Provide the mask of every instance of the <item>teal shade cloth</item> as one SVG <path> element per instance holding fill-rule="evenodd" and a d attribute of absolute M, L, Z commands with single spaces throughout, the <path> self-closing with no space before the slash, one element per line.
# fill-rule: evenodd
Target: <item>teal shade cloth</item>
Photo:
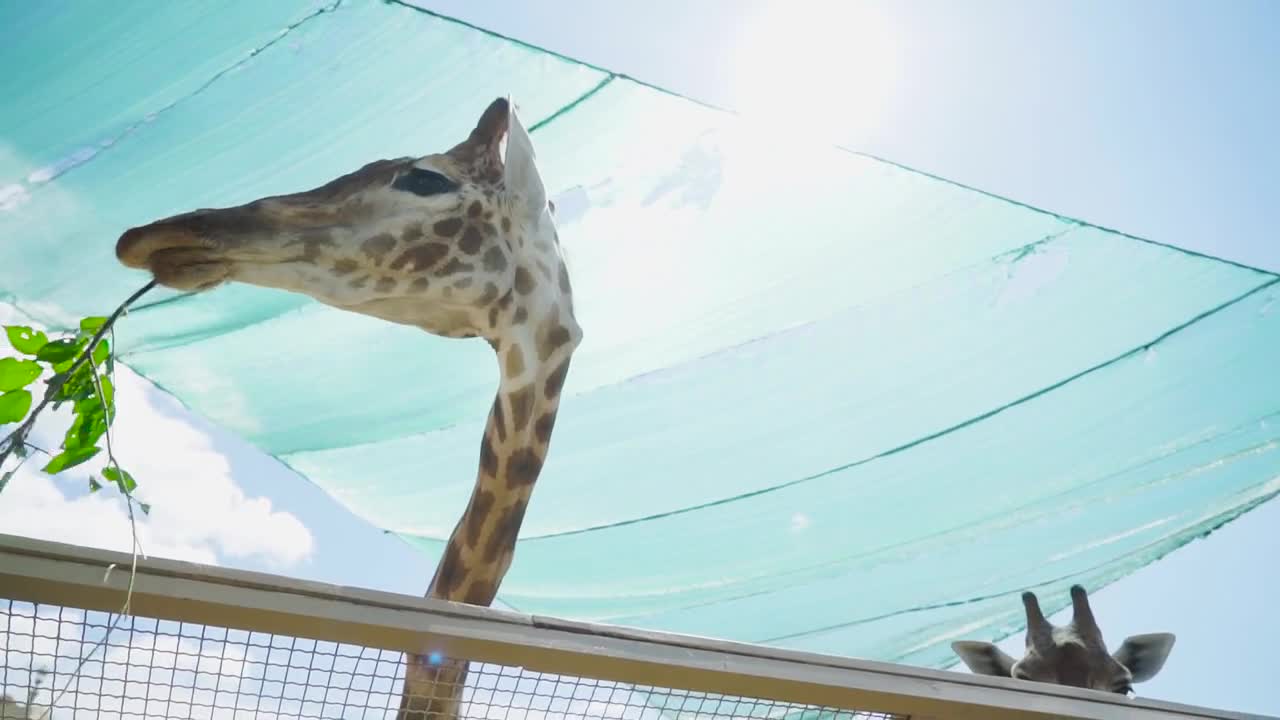
<path fill-rule="evenodd" d="M 549 459 L 499 598 L 519 610 L 929 666 L 952 666 L 951 639 L 1000 637 L 1021 627 L 1019 591 L 1043 588 L 1046 611 L 1060 609 L 1072 582 L 1095 588 L 1129 574 L 1280 492 L 1280 287 L 1277 275 L 1101 229 L 736 117 L 625 78 L 416 9 L 376 0 L 204 0 L 165 4 L 95 1 L 0 4 L 0 64 L 0 122 L 0 299 L 54 328 L 110 309 L 146 279 L 114 261 L 114 240 L 126 228 L 199 207 L 217 207 L 314 187 L 375 159 L 441 151 L 463 138 L 489 100 L 510 93 L 520 105 L 553 196 L 586 339 L 574 361 Z M 117 328 L 124 362 L 191 408 L 291 466 L 353 512 L 437 558 L 471 491 L 483 423 L 496 386 L 496 363 L 484 342 L 445 340 L 272 290 L 232 285 L 197 297 L 159 290 Z"/>

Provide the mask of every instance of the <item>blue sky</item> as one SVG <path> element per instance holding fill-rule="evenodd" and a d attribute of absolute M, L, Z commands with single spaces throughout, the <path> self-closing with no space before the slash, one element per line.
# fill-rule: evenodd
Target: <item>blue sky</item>
<path fill-rule="evenodd" d="M 420 5 L 723 107 L 748 109 L 859 150 L 1027 203 L 1167 243 L 1272 270 L 1280 270 L 1280 249 L 1270 217 L 1280 202 L 1280 145 L 1273 137 L 1280 115 L 1280 4 L 1272 2 L 1101 1 L 824 3 L 773 0 L 653 0 L 643 3 L 601 3 L 595 0 L 416 0 Z M 433 568 L 404 544 L 345 512 L 316 488 L 243 442 L 190 416 L 174 400 L 137 381 L 121 383 L 120 447 L 145 483 L 158 510 L 144 526 L 149 553 L 413 594 L 423 592 Z M 1280 643 L 1280 629 L 1269 600 L 1280 594 L 1280 574 L 1273 559 L 1280 546 L 1280 503 L 1270 503 L 1210 537 L 1095 594 L 1094 605 L 1113 644 L 1129 633 L 1174 630 L 1180 639 L 1161 677 L 1138 688 L 1140 695 L 1280 715 L 1271 648 Z M 125 536 L 122 509 L 108 497 L 83 497 L 81 485 L 27 473 L 13 482 L 0 505 L 0 529 L 65 541 L 119 547 Z M 162 453 L 148 440 L 159 433 L 167 439 Z M 1002 644 L 1012 652 L 1022 644 L 1017 636 Z M 61 518 L 57 527 L 37 518 Z"/>
<path fill-rule="evenodd" d="M 741 109 L 759 98 L 785 97 L 792 119 L 824 126 L 839 142 L 853 148 L 1014 199 L 1138 235 L 1275 270 L 1280 267 L 1272 210 L 1280 196 L 1280 146 L 1273 131 L 1280 116 L 1280 5 L 1266 0 L 1131 0 L 1127 1 L 911 0 L 829 3 L 818 0 L 723 0 L 598 3 L 591 0 L 545 0 L 535 3 L 470 0 L 414 0 L 417 4 L 722 107 Z M 803 72 L 759 72 L 764 60 Z"/>

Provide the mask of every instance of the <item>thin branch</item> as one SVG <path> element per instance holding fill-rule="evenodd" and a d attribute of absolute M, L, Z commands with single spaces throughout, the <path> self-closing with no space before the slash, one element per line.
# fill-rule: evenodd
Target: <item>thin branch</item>
<path fill-rule="evenodd" d="M 43 454 L 46 456 L 52 457 L 52 453 L 34 444 L 29 441 L 24 441 L 25 446 L 30 449 L 34 450 Z"/>
<path fill-rule="evenodd" d="M 108 463 L 115 471 L 120 480 L 118 484 L 119 488 L 125 495 L 132 537 L 132 564 L 129 588 L 124 607 L 122 611 L 127 615 L 129 612 L 138 555 L 142 552 L 137 533 L 136 522 L 133 507 L 134 500 L 130 489 L 124 479 L 125 475 L 114 455 L 111 438 L 111 426 L 114 420 L 114 403 L 107 402 L 96 366 L 91 364 L 90 367 L 96 391 L 106 416 L 106 427 L 104 434 Z"/>
<path fill-rule="evenodd" d="M 106 416 L 106 427 L 104 434 L 108 463 L 114 470 L 119 481 L 117 485 L 125 496 L 131 535 L 132 548 L 130 573 L 124 605 L 104 634 L 103 638 L 83 656 L 65 684 L 51 700 L 50 708 L 56 706 L 86 663 L 108 642 L 111 634 L 117 627 L 120 620 L 131 615 L 131 600 L 135 585 L 138 557 L 142 552 L 137 530 L 136 518 L 133 507 L 134 499 L 125 480 L 125 475 L 114 455 L 111 437 L 111 427 L 115 418 L 114 403 L 108 403 L 96 365 L 91 362 L 89 366 L 98 398 Z M 101 337 L 103 330 L 107 329 L 118 315 L 118 311 L 95 337 Z M 122 309 L 144 292 L 145 288 L 120 307 Z M 93 352 L 91 343 L 87 352 Z"/>

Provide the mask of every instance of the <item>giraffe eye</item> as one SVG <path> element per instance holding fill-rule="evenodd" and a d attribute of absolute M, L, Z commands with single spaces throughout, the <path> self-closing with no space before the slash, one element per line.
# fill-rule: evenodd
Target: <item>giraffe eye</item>
<path fill-rule="evenodd" d="M 419 196 L 428 196 L 442 194 L 457 190 L 459 185 L 441 174 L 430 170 L 414 167 L 399 176 L 391 183 L 394 189 L 409 192 Z"/>

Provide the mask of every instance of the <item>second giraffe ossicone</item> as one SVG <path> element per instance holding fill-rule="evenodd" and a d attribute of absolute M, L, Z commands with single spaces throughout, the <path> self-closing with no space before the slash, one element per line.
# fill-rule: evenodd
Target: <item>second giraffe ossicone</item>
<path fill-rule="evenodd" d="M 1151 679 L 1161 670 L 1175 642 L 1175 636 L 1169 632 L 1128 636 L 1114 654 L 1109 653 L 1083 587 L 1075 584 L 1070 590 L 1073 608 L 1073 619 L 1067 626 L 1055 627 L 1043 616 L 1035 593 L 1025 592 L 1022 596 L 1027 622 L 1026 651 L 1021 659 L 1016 661 L 992 643 L 975 641 L 959 641 L 952 643 L 953 650 L 974 673 L 1071 686 L 1128 695 L 1133 684 Z"/>
<path fill-rule="evenodd" d="M 313 190 L 259 199 L 237 207 L 193 211 L 127 230 L 118 240 L 115 254 L 125 266 L 149 270 L 162 285 L 181 290 L 206 290 L 231 281 L 301 293 L 332 306 L 454 338 L 484 338 L 496 353 L 499 370 L 498 391 L 479 445 L 477 479 L 467 507 L 450 536 L 427 596 L 477 605 L 490 605 L 511 563 L 526 508 L 546 458 L 571 357 L 583 337 L 573 311 L 570 281 L 532 143 L 509 101 L 501 97 L 489 105 L 466 140 L 443 153 L 376 161 Z M 421 655 L 409 655 L 399 718 L 457 718 L 467 666 L 463 658 L 440 659 L 423 647 Z"/>

